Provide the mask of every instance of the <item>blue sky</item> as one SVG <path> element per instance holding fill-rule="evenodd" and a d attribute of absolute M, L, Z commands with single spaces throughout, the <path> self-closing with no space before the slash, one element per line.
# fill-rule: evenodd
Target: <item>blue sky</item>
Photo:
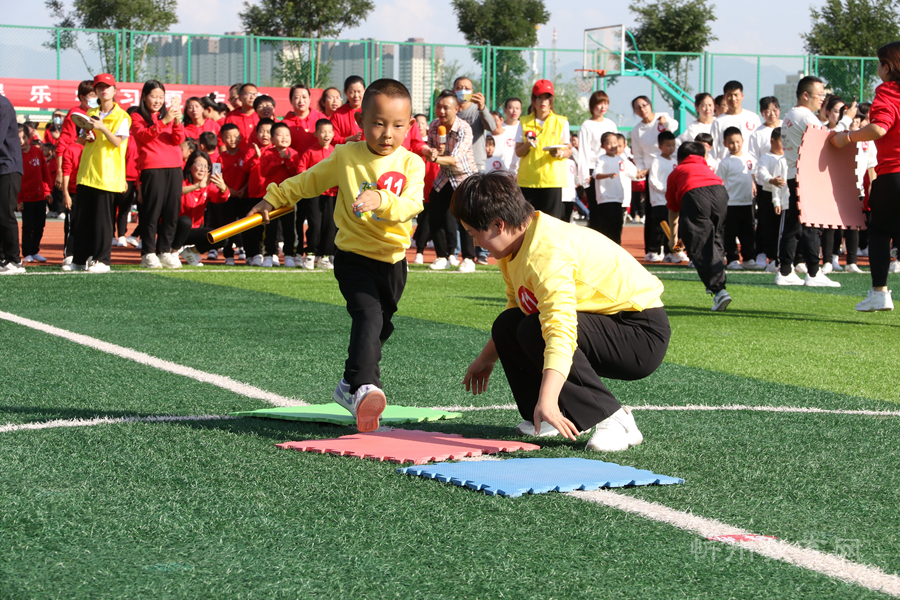
<path fill-rule="evenodd" d="M 714 52 L 751 54 L 804 54 L 801 35 L 810 28 L 809 4 L 779 0 L 759 0 L 752 2 L 715 1 L 717 20 L 713 23 L 714 33 L 719 38 L 707 49 Z M 376 8 L 361 26 L 342 32 L 342 38 L 372 37 L 389 41 L 403 41 L 412 37 L 424 38 L 427 43 L 464 44 L 465 40 L 455 27 L 456 18 L 449 0 L 375 0 Z M 551 15 L 550 22 L 539 31 L 540 46 L 550 48 L 554 27 L 557 32 L 559 48 L 582 48 L 583 30 L 587 27 L 635 23 L 628 9 L 629 2 L 570 0 L 544 0 Z M 181 0 L 178 11 L 179 23 L 172 27 L 172 32 L 218 34 L 241 30 L 240 21 L 237 14 L 243 7 L 243 0 Z M 6 3 L 0 23 L 22 25 L 52 25 L 52 20 L 41 0 L 32 0 L 28 2 Z"/>

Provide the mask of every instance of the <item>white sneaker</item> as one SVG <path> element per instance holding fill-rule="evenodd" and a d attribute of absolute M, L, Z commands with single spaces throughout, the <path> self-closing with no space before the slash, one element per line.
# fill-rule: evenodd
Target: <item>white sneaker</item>
<path fill-rule="evenodd" d="M 125 238 L 126 244 L 131 246 L 133 247 L 137 247 L 138 245 L 138 239 L 134 236 L 133 235 Z"/>
<path fill-rule="evenodd" d="M 643 437 L 636 425 L 633 415 L 628 407 L 622 407 L 615 413 L 597 425 L 594 432 L 585 449 L 598 452 L 605 452 L 622 451 L 642 443 Z"/>
<path fill-rule="evenodd" d="M 713 305 L 711 309 L 714 312 L 724 312 L 730 303 L 731 303 L 732 299 L 726 290 L 722 289 L 714 296 Z"/>
<path fill-rule="evenodd" d="M 742 264 L 742 268 L 746 270 L 761 270 L 765 268 L 765 262 L 759 263 L 753 259 L 749 259 Z"/>
<path fill-rule="evenodd" d="M 665 259 L 662 254 L 651 252 L 646 254 L 644 260 L 647 262 L 651 262 L 656 263 L 661 262 Z"/>
<path fill-rule="evenodd" d="M 65 265 L 71 264 L 73 261 L 73 256 L 68 256 L 63 258 L 62 264 Z"/>
<path fill-rule="evenodd" d="M 187 246 L 181 251 L 180 255 L 185 261 L 189 266 L 201 267 L 204 265 L 200 260 L 201 258 L 199 253 L 194 246 Z"/>
<path fill-rule="evenodd" d="M 743 266 L 741 264 L 738 260 L 736 260 L 727 264 L 726 267 L 727 270 L 743 270 Z"/>
<path fill-rule="evenodd" d="M 845 267 L 844 269 L 846 273 L 863 273 L 863 272 L 858 266 L 856 263 L 848 263 Z"/>
<path fill-rule="evenodd" d="M 868 257 L 869 253 L 868 247 L 864 248 L 862 248 L 858 250 L 858 256 L 861 257 Z"/>
<path fill-rule="evenodd" d="M 156 254 L 152 253 L 150 254 L 146 254 L 142 257 L 140 265 L 142 268 L 153 269 L 158 269 L 162 268 L 161 262 L 159 258 Z"/>
<path fill-rule="evenodd" d="M 515 433 L 521 436 L 542 437 L 555 437 L 559 435 L 559 431 L 554 427 L 548 423 L 544 422 L 541 423 L 541 428 L 539 433 L 535 433 L 534 423 L 530 421 L 523 421 L 515 427 Z"/>
<path fill-rule="evenodd" d="M 316 264 L 317 268 L 324 270 L 333 270 L 334 266 L 332 260 L 327 256 L 321 256 L 318 260 Z"/>
<path fill-rule="evenodd" d="M 128 244 L 127 240 L 125 236 L 120 236 L 117 240 L 117 245 L 124 248 L 128 246 Z"/>
<path fill-rule="evenodd" d="M 794 266 L 794 268 L 795 273 L 799 275 L 804 275 L 808 273 L 808 269 L 806 264 L 804 263 L 800 263 Z"/>
<path fill-rule="evenodd" d="M 0 275 L 9 275 L 22 274 L 26 273 L 26 269 L 19 264 L 10 261 L 5 264 L 0 265 Z"/>
<path fill-rule="evenodd" d="M 353 414 L 353 396 L 350 392 L 350 385 L 343 377 L 333 393 L 333 398 L 335 402 L 352 414 Z"/>
<path fill-rule="evenodd" d="M 239 260 L 244 260 L 246 261 L 247 256 L 243 249 L 240 249 L 240 251 L 236 253 L 236 258 Z"/>
<path fill-rule="evenodd" d="M 303 262 L 303 268 L 311 270 L 315 269 L 315 255 L 307 254 Z"/>
<path fill-rule="evenodd" d="M 832 261 L 832 265 L 833 271 L 838 272 L 843 271 L 843 267 L 839 264 L 839 261 L 837 256 L 835 256 Z"/>
<path fill-rule="evenodd" d="M 889 270 L 888 268 L 889 273 L 900 273 L 900 261 L 895 260 L 890 263 Z"/>
<path fill-rule="evenodd" d="M 833 264 L 829 262 L 823 265 L 820 269 L 821 272 L 825 274 L 830 274 L 833 270 Z"/>
<path fill-rule="evenodd" d="M 270 255 L 266 255 L 262 263 L 262 267 L 267 268 L 271 268 L 273 267 L 273 263 L 272 256 Z"/>
<path fill-rule="evenodd" d="M 208 252 L 207 257 L 208 260 L 216 260 L 218 257 L 218 253 L 216 249 L 213 249 Z"/>
<path fill-rule="evenodd" d="M 689 258 L 685 251 L 682 250 L 674 254 L 677 258 L 678 257 L 680 262 L 689 262 Z"/>
<path fill-rule="evenodd" d="M 159 257 L 159 262 L 162 267 L 170 269 L 177 269 L 182 268 L 182 264 L 178 256 L 175 252 L 169 252 L 167 253 L 162 253 Z"/>
<path fill-rule="evenodd" d="M 448 266 L 448 262 L 447 258 L 440 257 L 435 259 L 435 261 L 430 264 L 429 269 L 432 270 L 445 270 Z"/>
<path fill-rule="evenodd" d="M 449 263 L 450 265 L 455 267 L 459 266 L 459 260 L 456 254 L 454 254 L 449 256 Z"/>
<path fill-rule="evenodd" d="M 235 266 L 235 260 L 232 256 L 231 258 L 226 258 L 225 263 L 226 266 Z"/>
<path fill-rule="evenodd" d="M 304 260 L 302 254 L 296 254 L 293 258 L 294 262 L 294 266 L 297 268 L 304 268 Z"/>
<path fill-rule="evenodd" d="M 22 258 L 22 262 L 25 263 L 30 263 L 35 262 L 35 260 L 32 255 L 27 255 Z"/>
<path fill-rule="evenodd" d="M 69 262 L 71 263 L 61 265 L 61 270 L 64 272 L 71 272 L 86 271 L 86 265 L 80 265 Z"/>
<path fill-rule="evenodd" d="M 890 290 L 879 292 L 870 289 L 865 299 L 856 305 L 856 310 L 862 312 L 887 311 L 893 310 L 893 304 Z"/>
<path fill-rule="evenodd" d="M 289 256 L 285 256 L 284 262 L 284 266 L 286 267 L 293 268 L 296 266 L 295 263 L 293 256 L 287 255 Z"/>
<path fill-rule="evenodd" d="M 111 246 L 114 247 L 118 247 L 119 245 L 118 238 L 114 237 L 113 237 L 111 241 Z"/>
<path fill-rule="evenodd" d="M 353 396 L 353 403 L 352 412 L 355 416 L 357 421 L 357 430 L 363 433 L 378 430 L 380 417 L 386 407 L 386 397 L 382 390 L 374 385 L 370 384 L 363 384 Z"/>
<path fill-rule="evenodd" d="M 778 264 L 777 260 L 773 260 L 767 264 L 765 270 L 765 272 L 772 273 L 774 273 L 778 271 Z"/>
<path fill-rule="evenodd" d="M 253 256 L 250 260 L 249 265 L 255 267 L 263 267 L 263 254 L 258 254 Z"/>
<path fill-rule="evenodd" d="M 820 270 L 815 277 L 811 277 L 808 273 L 804 282 L 804 286 L 813 287 L 829 287 L 838 288 L 842 286 L 839 282 L 829 279 L 825 273 Z"/>
<path fill-rule="evenodd" d="M 779 270 L 776 274 L 774 284 L 781 286 L 799 286 L 804 285 L 804 282 L 793 270 L 788 276 L 782 275 Z"/>
<path fill-rule="evenodd" d="M 663 262 L 666 263 L 679 263 L 681 262 L 680 258 L 673 253 L 670 252 L 665 255 Z"/>
<path fill-rule="evenodd" d="M 460 264 L 458 268 L 458 272 L 463 273 L 472 273 L 476 271 L 476 266 L 473 260 L 466 257 Z"/>
<path fill-rule="evenodd" d="M 767 255 L 764 253 L 760 253 L 755 257 L 755 262 L 763 267 L 767 266 Z"/>
<path fill-rule="evenodd" d="M 271 256 L 273 266 L 277 267 L 280 266 L 280 261 L 279 256 L 276 254 Z"/>
<path fill-rule="evenodd" d="M 422 253 L 416 253 L 415 258 L 412 264 L 416 264 L 420 265 L 424 264 L 424 257 Z"/>
<path fill-rule="evenodd" d="M 110 266 L 104 263 L 97 261 L 91 261 L 90 266 L 87 267 L 87 272 L 94 273 L 107 273 L 111 271 Z"/>

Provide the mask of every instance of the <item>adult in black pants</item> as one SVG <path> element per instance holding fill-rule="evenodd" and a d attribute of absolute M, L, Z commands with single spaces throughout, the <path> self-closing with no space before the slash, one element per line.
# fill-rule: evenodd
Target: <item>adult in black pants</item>
<path fill-rule="evenodd" d="M 779 267 L 779 272 L 782 278 L 789 278 L 793 272 L 794 258 L 798 252 L 801 259 L 807 266 L 809 278 L 815 278 L 819 270 L 820 229 L 806 226 L 800 222 L 799 201 L 797 179 L 787 179 L 789 191 L 789 205 L 782 215 L 783 223 L 782 234 L 780 242 Z M 780 283 L 776 279 L 776 284 Z"/>
<path fill-rule="evenodd" d="M 0 95 L 0 274 L 17 274 L 26 272 L 20 263 L 19 232 L 15 211 L 23 173 L 22 152 L 18 132 L 18 125 L 15 111 L 10 101 L 4 96 Z"/>

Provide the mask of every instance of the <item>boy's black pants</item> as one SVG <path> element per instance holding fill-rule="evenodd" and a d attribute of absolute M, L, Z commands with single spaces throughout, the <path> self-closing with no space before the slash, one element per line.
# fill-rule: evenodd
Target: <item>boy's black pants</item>
<path fill-rule="evenodd" d="M 705 287 L 714 294 L 725 288 L 726 280 L 723 243 L 728 197 L 724 187 L 720 185 L 712 185 L 693 189 L 683 195 L 678 229 L 678 233 L 685 245 L 685 249 Z"/>
<path fill-rule="evenodd" d="M 756 250 L 758 254 L 763 252 L 770 261 L 777 259 L 778 249 L 778 238 L 780 222 L 780 217 L 775 212 L 772 193 L 764 190 L 759 186 L 756 200 L 757 204 Z"/>
<path fill-rule="evenodd" d="M 562 414 L 572 421 L 580 431 L 585 431 L 618 411 L 621 405 L 601 381 L 602 376 L 626 381 L 645 378 L 656 370 L 664 358 L 670 338 L 670 326 L 664 308 L 660 307 L 637 312 L 622 312 L 610 315 L 579 312 L 577 345 L 573 357 L 573 363 L 559 396 L 559 407 Z M 525 420 L 532 422 L 542 380 L 545 345 L 538 313 L 527 315 L 518 308 L 510 308 L 501 313 L 492 326 L 492 337 L 521 416 Z"/>
<path fill-rule="evenodd" d="M 350 385 L 350 390 L 353 394 L 362 384 L 373 384 L 381 389 L 379 364 L 382 354 L 382 345 L 390 336 L 393 331 L 392 317 L 396 311 L 407 279 L 407 262 L 405 258 L 393 264 L 378 261 L 357 254 L 336 249 L 334 263 L 334 274 L 347 305 L 347 309 L 352 321 L 348 357 L 345 364 L 344 378 Z"/>
<path fill-rule="evenodd" d="M 804 226 L 800 221 L 799 214 L 797 184 L 796 179 L 789 179 L 787 183 L 789 188 L 789 208 L 783 212 L 783 228 L 780 243 L 779 268 L 782 275 L 786 276 L 790 274 L 793 268 L 795 254 L 799 251 L 807 267 L 809 276 L 814 278 L 819 270 L 819 255 L 820 241 L 818 228 Z"/>
<path fill-rule="evenodd" d="M 4 265 L 8 262 L 20 263 L 19 228 L 15 215 L 17 200 L 21 187 L 22 174 L 17 172 L 0 175 L 0 265 Z"/>
<path fill-rule="evenodd" d="M 738 260 L 739 256 L 736 238 L 740 240 L 740 256 L 745 261 L 755 259 L 756 253 L 755 245 L 754 208 L 752 204 L 746 205 L 728 206 L 726 214 L 724 241 L 724 247 L 728 263 Z"/>
<path fill-rule="evenodd" d="M 47 203 L 44 199 L 32 202 L 23 202 L 22 215 L 22 255 L 27 256 L 38 254 L 46 222 Z"/>
<path fill-rule="evenodd" d="M 599 232 L 618 244 L 621 245 L 621 240 L 624 218 L 624 206 L 619 202 L 605 202 L 598 204 L 594 202 L 590 208 L 588 227 Z"/>
<path fill-rule="evenodd" d="M 667 220 L 668 210 L 667 206 L 649 206 L 647 214 L 647 219 L 644 225 L 645 237 L 645 253 L 664 253 L 666 237 L 661 228 L 661 223 Z"/>

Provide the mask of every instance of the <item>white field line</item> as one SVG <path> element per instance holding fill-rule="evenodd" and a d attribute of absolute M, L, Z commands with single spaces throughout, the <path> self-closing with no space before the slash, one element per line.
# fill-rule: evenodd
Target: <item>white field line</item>
<path fill-rule="evenodd" d="M 719 406 L 697 405 L 665 406 L 643 405 L 629 406 L 630 409 L 638 411 L 644 410 L 651 411 L 750 411 L 784 413 L 835 414 L 841 415 L 880 416 L 896 417 L 900 416 L 900 410 L 890 411 L 827 409 L 810 407 L 769 406 L 727 405 Z M 479 406 L 465 406 L 459 405 L 435 407 L 429 407 L 438 410 L 452 412 L 463 412 L 497 410 L 513 410 L 517 408 L 515 404 L 501 404 L 503 405 Z"/>
<path fill-rule="evenodd" d="M 83 419 L 55 420 L 22 424 L 14 424 L 0 425 L 0 433 L 6 433 L 24 430 L 38 430 L 54 428 L 79 427 L 85 427 L 109 424 L 134 423 L 179 422 L 188 422 L 222 420 L 234 420 L 242 417 L 215 415 L 194 415 L 192 416 L 160 416 L 138 417 L 99 417 L 91 419 Z"/>
<path fill-rule="evenodd" d="M 835 578 L 854 583 L 869 589 L 900 597 L 900 576 L 889 574 L 878 568 L 853 562 L 843 557 L 805 548 L 780 540 L 763 539 L 752 541 L 730 541 L 724 542 L 773 559 L 778 560 Z M 643 500 L 605 490 L 569 492 L 571 496 L 639 515 L 645 518 L 665 523 L 707 538 L 724 535 L 754 535 L 750 532 L 718 521 L 697 516 Z"/>
<path fill-rule="evenodd" d="M 307 405 L 302 400 L 286 397 L 263 390 L 254 386 L 236 381 L 226 376 L 212 374 L 154 357 L 145 353 L 106 342 L 2 311 L 0 311 L 0 319 L 14 323 L 53 335 L 104 352 L 164 371 L 180 375 L 248 397 L 265 401 L 280 407 Z"/>

